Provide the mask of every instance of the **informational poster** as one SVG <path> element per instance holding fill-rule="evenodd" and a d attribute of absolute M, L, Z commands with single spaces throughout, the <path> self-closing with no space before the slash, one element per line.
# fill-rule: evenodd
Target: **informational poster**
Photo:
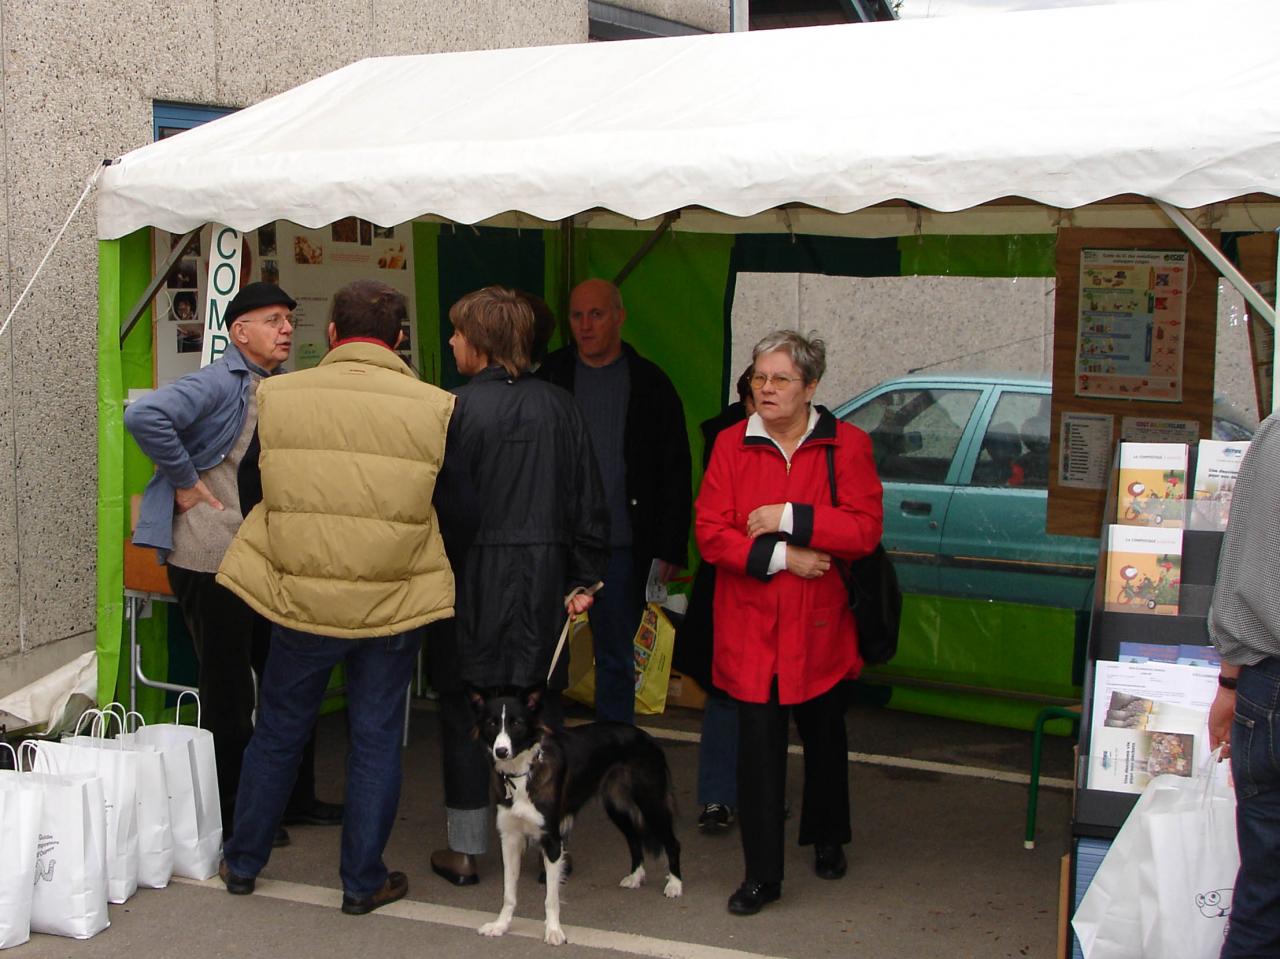
<path fill-rule="evenodd" d="M 408 297 L 409 320 L 404 325 L 406 339 L 398 353 L 410 365 L 415 354 L 416 310 L 410 224 L 385 228 L 352 217 L 318 230 L 308 230 L 282 220 L 241 235 L 240 284 L 256 281 L 277 283 L 295 300 L 293 346 L 286 368 L 299 369 L 316 365 L 328 350 L 326 334 L 333 294 L 344 285 L 358 278 L 381 279 Z M 163 385 L 200 368 L 208 313 L 210 259 L 214 252 L 212 227 L 206 226 L 187 244 L 176 268 L 157 294 L 154 305 L 156 384 Z M 181 236 L 154 230 L 154 266 L 159 268 Z"/>
<path fill-rule="evenodd" d="M 1106 488 L 1110 466 L 1114 417 L 1108 414 L 1094 414 L 1064 411 L 1061 418 L 1058 486 L 1100 490 Z"/>
<path fill-rule="evenodd" d="M 328 350 L 327 330 L 334 293 L 347 284 L 361 278 L 381 280 L 407 296 L 410 316 L 403 328 L 406 336 L 399 355 L 412 366 L 416 312 L 410 224 L 384 228 L 351 216 L 316 230 L 303 228 L 286 221 L 278 221 L 271 263 L 278 273 L 280 285 L 297 300 L 291 369 L 314 367 Z"/>
<path fill-rule="evenodd" d="M 1075 380 L 1075 395 L 1085 397 L 1104 397 L 1179 402 L 1182 398 L 1189 253 L 1180 251 L 1085 249 L 1081 253 Z"/>
<path fill-rule="evenodd" d="M 1208 757 L 1208 710 L 1216 694 L 1218 669 L 1148 660 L 1144 662 L 1096 662 L 1087 788 L 1140 794 L 1152 778 L 1166 773 L 1190 778 Z"/>

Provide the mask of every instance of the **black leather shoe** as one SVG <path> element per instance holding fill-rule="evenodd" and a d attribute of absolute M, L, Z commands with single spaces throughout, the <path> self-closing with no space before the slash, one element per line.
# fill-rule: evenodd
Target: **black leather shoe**
<path fill-rule="evenodd" d="M 821 879 L 832 880 L 840 879 L 846 874 L 847 868 L 846 858 L 840 845 L 829 845 L 817 844 L 815 848 L 815 872 Z"/>
<path fill-rule="evenodd" d="M 746 879 L 728 901 L 728 911 L 733 914 L 745 916 L 757 914 L 765 904 L 778 900 L 781 893 L 781 884 L 777 882 L 757 882 Z"/>
<path fill-rule="evenodd" d="M 389 873 L 383 887 L 369 897 L 357 898 L 344 894 L 341 907 L 342 912 L 349 915 L 363 915 L 401 899 L 407 894 L 408 885 L 406 875 L 402 872 L 394 871 Z"/>
<path fill-rule="evenodd" d="M 306 806 L 298 809 L 287 809 L 282 819 L 282 825 L 309 825 L 328 826 L 341 825 L 343 818 L 344 808 L 342 804 L 324 802 L 316 799 Z"/>
<path fill-rule="evenodd" d="M 291 837 L 283 825 L 277 827 L 276 831 L 273 837 L 272 848 L 279 848 L 287 846 L 291 844 Z"/>
<path fill-rule="evenodd" d="M 456 886 L 469 886 L 479 882 L 479 877 L 474 856 L 447 849 L 433 851 L 430 857 L 430 866 L 435 873 Z"/>
<path fill-rule="evenodd" d="M 225 860 L 222 860 L 219 865 L 218 873 L 219 877 L 223 882 L 228 892 L 233 895 L 248 895 L 254 892 L 256 881 L 254 877 L 242 877 L 233 873 Z"/>

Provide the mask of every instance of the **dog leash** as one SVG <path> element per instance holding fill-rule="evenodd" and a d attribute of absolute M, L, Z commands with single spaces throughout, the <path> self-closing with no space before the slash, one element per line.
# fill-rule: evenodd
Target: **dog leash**
<path fill-rule="evenodd" d="M 560 634 L 548 671 L 547 680 L 549 684 L 568 636 L 571 625 L 577 617 L 573 614 L 569 614 Z M 576 587 L 568 593 L 565 599 L 566 606 L 575 596 L 580 594 L 593 595 L 605 585 L 600 581 L 589 587 Z"/>

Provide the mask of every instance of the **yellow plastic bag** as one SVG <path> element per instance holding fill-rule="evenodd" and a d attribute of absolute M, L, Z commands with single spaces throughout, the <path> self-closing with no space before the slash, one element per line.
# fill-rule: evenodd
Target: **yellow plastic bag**
<path fill-rule="evenodd" d="M 675 631 L 667 615 L 657 603 L 651 603 L 646 606 L 633 641 L 635 668 L 635 713 L 645 715 L 662 713 L 665 709 L 672 659 Z M 587 705 L 594 705 L 595 691 L 592 637 L 588 620 L 581 618 L 572 625 L 569 640 L 569 686 L 565 692 L 565 696 Z"/>

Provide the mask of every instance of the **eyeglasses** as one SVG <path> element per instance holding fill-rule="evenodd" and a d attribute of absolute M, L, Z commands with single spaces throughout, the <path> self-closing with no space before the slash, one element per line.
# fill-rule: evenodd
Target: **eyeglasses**
<path fill-rule="evenodd" d="M 767 383 L 771 383 L 778 389 L 785 389 L 794 383 L 802 382 L 799 377 L 794 377 L 783 374 L 760 374 L 756 373 L 750 379 L 751 388 L 758 389 L 763 388 Z"/>
<path fill-rule="evenodd" d="M 277 331 L 287 324 L 291 326 L 295 323 L 292 313 L 277 313 L 258 321 L 261 325 Z"/>

